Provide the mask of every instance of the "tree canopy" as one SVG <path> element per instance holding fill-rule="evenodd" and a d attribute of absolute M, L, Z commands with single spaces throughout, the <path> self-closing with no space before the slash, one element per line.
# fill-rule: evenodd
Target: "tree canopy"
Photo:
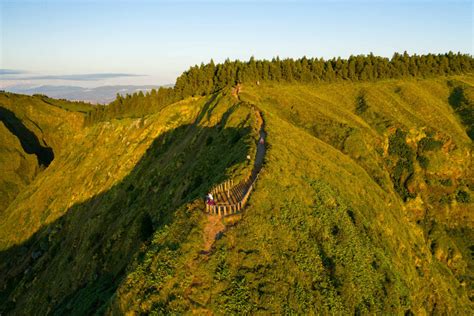
<path fill-rule="evenodd" d="M 410 55 L 406 51 L 402 54 L 396 52 L 391 58 L 369 55 L 350 56 L 348 59 L 334 58 L 327 60 L 320 58 L 281 59 L 277 57 L 270 60 L 256 60 L 252 57 L 246 62 L 238 60 L 232 61 L 228 59 L 218 65 L 212 60 L 207 64 L 196 65 L 191 67 L 177 78 L 175 85 L 171 88 L 162 87 L 145 94 L 141 92 L 125 96 L 117 95 L 117 99 L 106 106 L 99 106 L 88 114 L 87 123 L 92 123 L 113 118 L 140 116 L 153 112 L 164 106 L 191 96 L 201 96 L 211 94 L 225 88 L 241 83 L 249 83 L 273 81 L 278 82 L 295 82 L 308 83 L 346 81 L 367 81 L 411 77 L 427 77 L 469 73 L 474 69 L 474 60 L 471 55 L 451 52 L 444 54 Z"/>

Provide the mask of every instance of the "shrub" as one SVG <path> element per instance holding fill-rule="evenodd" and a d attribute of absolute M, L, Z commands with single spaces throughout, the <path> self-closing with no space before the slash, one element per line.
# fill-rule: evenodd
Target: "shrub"
<path fill-rule="evenodd" d="M 407 181 L 413 174 L 414 171 L 413 162 L 414 151 L 407 145 L 406 140 L 406 132 L 402 131 L 401 129 L 397 129 L 395 133 L 389 137 L 389 154 L 398 158 L 398 159 L 392 172 L 391 177 L 395 190 L 404 201 L 413 196 L 407 189 L 406 186 Z"/>
<path fill-rule="evenodd" d="M 450 204 L 451 200 L 451 197 L 448 195 L 444 195 L 439 199 L 439 203 L 444 205 L 449 204 Z"/>
<path fill-rule="evenodd" d="M 427 157 L 423 156 L 417 156 L 417 161 L 418 159 L 419 164 L 423 169 L 427 169 L 427 168 L 429 164 L 429 159 Z"/>
<path fill-rule="evenodd" d="M 460 203 L 469 203 L 471 201 L 469 193 L 463 190 L 459 190 L 456 195 L 456 201 Z"/>
<path fill-rule="evenodd" d="M 440 182 L 441 185 L 449 187 L 453 185 L 453 183 L 451 179 L 449 178 L 447 179 L 441 179 Z"/>
<path fill-rule="evenodd" d="M 356 100 L 356 108 L 355 113 L 358 115 L 360 115 L 364 113 L 368 110 L 368 105 L 363 94 L 362 94 L 358 96 Z"/>
<path fill-rule="evenodd" d="M 440 149 L 444 142 L 433 139 L 435 138 L 429 137 L 423 137 L 418 143 L 418 148 L 420 152 L 438 150 L 436 149 Z"/>
<path fill-rule="evenodd" d="M 406 132 L 402 131 L 401 129 L 397 129 L 395 133 L 389 137 L 389 154 L 398 156 L 402 158 L 411 159 L 413 155 L 413 151 L 406 143 Z"/>

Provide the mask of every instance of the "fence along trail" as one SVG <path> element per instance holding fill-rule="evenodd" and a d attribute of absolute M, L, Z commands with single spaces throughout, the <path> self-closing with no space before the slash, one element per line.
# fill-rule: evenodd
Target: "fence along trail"
<path fill-rule="evenodd" d="M 259 133 L 259 140 L 257 146 L 256 156 L 252 170 L 246 178 L 237 184 L 234 184 L 234 180 L 230 179 L 212 188 L 210 192 L 214 197 L 216 205 L 210 205 L 206 203 L 206 212 L 212 214 L 220 216 L 228 216 L 240 212 L 245 206 L 258 178 L 260 171 L 261 171 L 266 150 L 265 145 L 266 136 L 265 125 L 261 112 L 254 107 Z"/>

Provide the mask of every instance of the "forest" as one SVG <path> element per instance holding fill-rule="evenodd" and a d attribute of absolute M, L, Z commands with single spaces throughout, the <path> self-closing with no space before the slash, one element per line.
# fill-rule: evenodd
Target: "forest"
<path fill-rule="evenodd" d="M 328 60 L 317 58 L 281 59 L 277 57 L 270 60 L 256 60 L 252 57 L 249 61 L 245 62 L 239 60 L 233 61 L 227 60 L 221 64 L 215 64 L 212 59 L 208 64 L 195 65 L 178 77 L 174 87 L 154 89 L 147 93 L 140 92 L 130 95 L 123 96 L 118 93 L 115 100 L 107 105 L 100 105 L 88 114 L 86 121 L 87 125 L 113 118 L 138 117 L 155 112 L 165 106 L 188 97 L 208 95 L 239 83 L 248 83 L 257 84 L 261 82 L 304 83 L 308 84 L 322 82 L 351 81 L 368 81 L 416 77 L 424 78 L 447 75 L 470 73 L 474 67 L 474 60 L 471 55 L 451 52 L 443 54 L 409 55 L 406 51 L 402 54 L 396 53 L 390 58 L 371 55 L 350 56 L 347 60 L 339 57 Z"/>

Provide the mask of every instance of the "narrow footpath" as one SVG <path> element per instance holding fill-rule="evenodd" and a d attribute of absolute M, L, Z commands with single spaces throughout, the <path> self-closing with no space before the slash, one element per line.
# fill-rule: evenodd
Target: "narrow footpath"
<path fill-rule="evenodd" d="M 215 199 L 216 205 L 212 205 L 206 204 L 206 211 L 208 220 L 204 228 L 204 248 L 203 253 L 209 253 L 217 237 L 224 232 L 225 228 L 223 221 L 223 217 L 240 213 L 245 206 L 258 178 L 264 162 L 266 151 L 266 139 L 265 124 L 261 112 L 253 106 L 251 107 L 255 112 L 259 133 L 258 135 L 256 153 L 252 170 L 244 180 L 235 185 L 233 180 L 228 180 L 216 186 L 210 191 L 213 195 Z"/>
<path fill-rule="evenodd" d="M 210 192 L 214 197 L 215 205 L 206 204 L 206 212 L 213 215 L 217 215 L 222 217 L 232 215 L 240 212 L 245 206 L 257 180 L 263 165 L 266 151 L 266 139 L 265 124 L 261 113 L 259 110 L 252 106 L 255 113 L 259 131 L 256 154 L 252 170 L 245 179 L 235 185 L 233 180 L 228 180 L 212 188 Z"/>

